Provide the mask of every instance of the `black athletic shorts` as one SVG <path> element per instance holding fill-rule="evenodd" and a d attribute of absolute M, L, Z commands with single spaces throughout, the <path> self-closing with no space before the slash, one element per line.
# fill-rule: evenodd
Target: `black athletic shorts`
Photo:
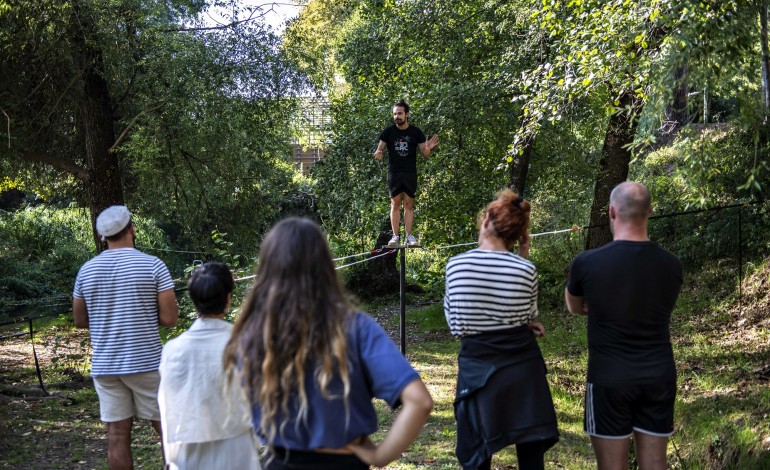
<path fill-rule="evenodd" d="M 415 197 L 417 186 L 417 177 L 416 172 L 388 172 L 388 180 L 390 197 L 394 197 L 402 193 L 406 193 L 411 198 Z"/>
<path fill-rule="evenodd" d="M 674 430 L 673 423 L 676 382 L 663 382 L 662 383 L 618 386 L 605 386 L 588 383 L 586 389 L 584 423 L 584 430 L 587 435 L 601 438 L 616 439 L 630 437 L 634 431 L 653 436 L 667 437 L 672 435 Z"/>

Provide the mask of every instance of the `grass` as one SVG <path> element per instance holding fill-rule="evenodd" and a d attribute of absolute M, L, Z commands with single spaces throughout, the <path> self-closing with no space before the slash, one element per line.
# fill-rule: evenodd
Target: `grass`
<path fill-rule="evenodd" d="M 681 469 L 770 469 L 770 330 L 767 315 L 767 299 L 752 298 L 750 288 L 740 302 L 729 284 L 718 282 L 719 270 L 716 266 L 713 271 L 705 270 L 689 282 L 674 313 L 671 330 L 677 364 L 679 389 L 675 412 L 675 431 L 668 448 L 669 467 Z M 590 443 L 582 430 L 583 400 L 587 354 L 585 318 L 558 310 L 540 313 L 548 335 L 539 342 L 546 361 L 561 434 L 561 441 L 547 453 L 547 468 L 596 468 Z M 452 409 L 458 342 L 452 339 L 408 344 L 408 356 L 422 376 L 437 403 L 434 414 L 418 440 L 400 461 L 390 465 L 393 469 L 429 468 L 458 468 L 452 451 L 455 437 Z M 407 313 L 407 329 L 412 335 L 423 338 L 434 338 L 446 331 L 442 307 L 438 304 Z M 493 465 L 497 468 L 516 468 L 515 450 L 507 449 L 494 456 Z M 748 282 L 763 287 L 770 271 L 764 266 Z M 395 415 L 384 406 L 378 406 L 385 429 Z M 747 305 L 764 313 L 755 316 L 745 310 Z M 396 315 L 388 320 L 395 326 L 399 320 Z M 632 451 L 630 468 L 636 468 Z M 738 304 L 744 305 L 744 311 L 736 310 Z M 382 429 L 374 439 L 384 436 Z"/>
<path fill-rule="evenodd" d="M 739 303 L 732 286 L 718 283 L 719 270 L 716 266 L 688 279 L 673 318 L 671 330 L 678 371 L 678 393 L 675 413 L 675 433 L 667 450 L 670 469 L 770 469 L 770 321 L 767 314 L 770 297 L 765 286 L 770 269 L 761 266 L 746 282 L 744 297 Z M 105 430 L 99 421 L 97 397 L 91 386 L 77 390 L 55 389 L 56 399 L 36 400 L 1 396 L 0 416 L 7 427 L 0 441 L 0 468 L 105 468 Z M 427 426 L 401 459 L 387 468 L 397 469 L 458 469 L 454 453 L 455 429 L 453 411 L 458 343 L 448 335 L 440 303 L 418 308 L 414 306 L 425 299 L 409 296 L 407 315 L 407 356 L 424 379 L 435 401 L 435 410 Z M 582 432 L 583 399 L 587 353 L 584 317 L 571 315 L 560 309 L 540 312 L 548 334 L 539 342 L 546 361 L 562 440 L 546 454 L 547 468 L 585 469 L 596 468 L 588 438 Z M 157 437 L 147 423 L 136 423 L 134 429 L 134 457 L 138 468 L 160 468 L 160 451 Z M 55 336 L 72 337 L 70 344 L 79 344 L 68 320 L 38 326 L 38 354 Z M 398 318 L 396 297 L 386 303 L 368 306 L 388 331 L 398 331 Z M 35 388 L 36 380 L 33 363 L 9 370 L 8 381 Z M 47 363 L 43 365 L 46 383 L 72 378 L 73 370 Z M 508 448 L 494 456 L 494 468 L 517 468 L 514 448 Z M 381 429 L 372 439 L 380 440 L 396 414 L 378 401 Z M 0 352 L 8 346 L 0 343 Z"/>
<path fill-rule="evenodd" d="M 406 453 L 403 458 L 387 467 L 395 469 L 435 468 L 457 469 L 458 465 L 454 454 L 455 426 L 453 410 L 459 341 L 447 338 L 443 307 L 438 303 L 425 308 L 407 313 L 407 330 L 414 336 L 432 338 L 443 334 L 444 340 L 407 344 L 407 356 L 422 377 L 434 399 L 435 406 L 431 419 L 422 432 L 418 440 Z M 584 319 L 567 315 L 549 314 L 542 319 L 551 324 L 559 322 L 560 327 L 552 326 L 540 344 L 549 369 L 549 378 L 560 427 L 561 441 L 546 454 L 546 468 L 560 468 L 583 469 L 595 468 L 589 443 L 582 433 L 582 385 L 587 355 L 580 347 L 584 342 Z M 515 448 L 508 448 L 495 455 L 493 466 L 497 468 L 516 468 Z M 376 441 L 380 440 L 395 415 L 384 404 L 376 403 L 382 420 L 380 431 L 372 438 Z M 394 327 L 399 322 L 396 315 L 388 319 Z M 515 400 L 515 391 L 511 391 L 511 398 Z"/>

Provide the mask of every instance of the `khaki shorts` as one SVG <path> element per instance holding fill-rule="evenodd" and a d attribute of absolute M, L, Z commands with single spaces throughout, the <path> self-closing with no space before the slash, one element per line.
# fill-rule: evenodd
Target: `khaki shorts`
<path fill-rule="evenodd" d="M 114 376 L 106 376 L 92 377 L 99 399 L 101 421 L 110 423 L 123 420 L 135 416 L 141 419 L 146 419 L 156 421 L 160 421 L 160 412 L 157 398 L 159 388 L 160 376 L 158 371 Z"/>

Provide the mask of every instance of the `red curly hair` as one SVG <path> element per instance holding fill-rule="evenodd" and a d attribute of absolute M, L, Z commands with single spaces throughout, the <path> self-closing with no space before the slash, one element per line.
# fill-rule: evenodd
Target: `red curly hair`
<path fill-rule="evenodd" d="M 529 228 L 531 204 L 509 189 L 505 189 L 497 194 L 497 198 L 486 207 L 485 213 L 489 215 L 488 223 L 491 222 L 494 230 L 499 238 L 503 240 L 509 250 L 513 249 L 515 243 L 527 239 Z"/>

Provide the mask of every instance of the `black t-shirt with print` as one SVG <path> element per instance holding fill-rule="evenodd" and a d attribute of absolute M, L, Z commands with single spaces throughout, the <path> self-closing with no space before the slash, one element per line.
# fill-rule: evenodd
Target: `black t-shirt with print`
<path fill-rule="evenodd" d="M 653 383 L 677 380 L 669 330 L 671 315 L 683 281 L 682 263 L 671 253 L 650 241 L 643 242 L 618 240 L 596 249 L 583 252 L 574 259 L 570 268 L 567 289 L 571 295 L 583 297 L 588 307 L 587 335 L 589 352 L 588 365 L 588 382 L 601 385 L 617 385 Z"/>
<path fill-rule="evenodd" d="M 404 130 L 399 129 L 394 123 L 382 131 L 379 139 L 387 144 L 388 154 L 389 172 L 412 172 L 416 173 L 416 157 L 418 148 L 418 144 L 424 143 L 426 138 L 422 131 L 416 126 L 410 125 Z"/>

